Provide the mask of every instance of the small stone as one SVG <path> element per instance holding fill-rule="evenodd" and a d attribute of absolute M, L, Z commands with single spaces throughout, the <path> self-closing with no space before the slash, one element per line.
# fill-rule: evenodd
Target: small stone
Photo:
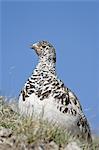
<path fill-rule="evenodd" d="M 49 144 L 49 149 L 52 150 L 59 150 L 59 148 L 57 144 L 53 141 L 52 140 Z"/>
<path fill-rule="evenodd" d="M 38 148 L 38 150 L 45 150 L 44 146 L 42 145 L 41 144 Z"/>
<path fill-rule="evenodd" d="M 46 150 L 43 146 L 39 145 L 32 144 L 34 145 L 29 146 L 29 150 Z"/>
<path fill-rule="evenodd" d="M 10 129 L 5 128 L 1 127 L 0 130 L 0 137 L 5 138 L 11 137 L 12 133 L 12 130 Z"/>
<path fill-rule="evenodd" d="M 70 142 L 65 148 L 64 150 L 82 150 L 78 145 L 76 142 Z"/>

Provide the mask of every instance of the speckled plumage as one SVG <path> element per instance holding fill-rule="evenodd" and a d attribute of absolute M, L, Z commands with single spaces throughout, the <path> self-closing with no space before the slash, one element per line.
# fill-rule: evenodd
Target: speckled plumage
<path fill-rule="evenodd" d="M 67 88 L 61 80 L 59 80 L 56 74 L 55 63 L 56 65 L 56 55 L 54 47 L 48 42 L 46 41 L 42 41 L 32 45 L 32 47 L 36 52 L 39 57 L 39 62 L 36 68 L 33 72 L 31 76 L 26 82 L 20 94 L 19 99 L 19 109 L 21 114 L 32 115 L 43 116 L 44 120 L 46 118 L 50 121 L 52 121 L 61 126 L 63 126 L 68 130 L 81 137 L 85 139 L 89 142 L 91 141 L 91 134 L 89 125 L 87 120 L 82 110 L 82 108 L 77 97 L 75 95 L 69 88 Z"/>

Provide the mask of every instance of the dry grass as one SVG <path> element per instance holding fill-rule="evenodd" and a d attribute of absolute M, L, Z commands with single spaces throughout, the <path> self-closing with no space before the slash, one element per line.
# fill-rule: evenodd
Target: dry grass
<path fill-rule="evenodd" d="M 11 135 L 11 139 L 13 137 L 15 141 L 15 145 L 16 149 L 19 149 L 18 146 L 20 147 L 21 140 L 23 142 L 28 149 L 32 146 L 32 148 L 35 144 L 37 145 L 38 143 L 42 143 L 46 145 L 52 141 L 54 141 L 57 145 L 59 149 L 64 149 L 69 142 L 72 141 L 76 141 L 79 145 L 80 143 L 80 147 L 82 147 L 82 149 L 86 150 L 88 149 L 88 145 L 84 143 L 82 144 L 76 139 L 73 137 L 68 133 L 67 134 L 63 131 L 65 130 L 61 130 L 57 127 L 55 127 L 55 125 L 50 124 L 46 121 L 43 121 L 39 119 L 35 118 L 34 119 L 30 117 L 26 118 L 21 116 L 16 112 L 12 109 L 12 107 L 16 107 L 16 103 L 12 105 L 8 105 L 7 102 L 4 102 L 4 98 L 2 97 L 0 97 L 0 128 L 6 128 L 11 130 L 12 131 Z M 99 138 L 95 138 L 92 146 L 93 150 L 99 150 Z"/>

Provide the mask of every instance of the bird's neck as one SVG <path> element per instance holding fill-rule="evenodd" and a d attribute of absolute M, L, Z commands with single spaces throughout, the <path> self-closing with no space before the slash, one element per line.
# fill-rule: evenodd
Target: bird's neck
<path fill-rule="evenodd" d="M 49 74 L 52 73 L 50 74 L 56 75 L 56 64 L 55 63 L 51 61 L 51 62 L 46 60 L 46 62 L 44 59 L 40 59 L 38 65 L 36 66 L 36 70 L 38 70 L 40 72 L 45 72 Z"/>

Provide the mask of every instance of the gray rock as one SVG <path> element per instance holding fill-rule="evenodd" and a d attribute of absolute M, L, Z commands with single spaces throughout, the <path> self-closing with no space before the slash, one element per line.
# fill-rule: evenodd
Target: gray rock
<path fill-rule="evenodd" d="M 10 148 L 12 147 L 8 144 L 0 144 L 0 150 L 13 150 L 13 148 Z"/>

